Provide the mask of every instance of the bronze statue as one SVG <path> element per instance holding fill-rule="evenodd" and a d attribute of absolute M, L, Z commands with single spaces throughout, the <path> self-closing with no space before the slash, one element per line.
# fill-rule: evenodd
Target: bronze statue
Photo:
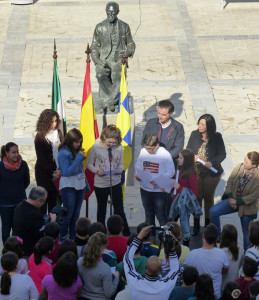
<path fill-rule="evenodd" d="M 106 6 L 107 19 L 96 25 L 91 46 L 91 55 L 96 67 L 96 75 L 99 85 L 99 97 L 103 107 L 104 108 L 108 107 L 110 111 L 115 111 L 115 107 L 118 103 L 119 99 L 119 94 L 121 74 L 121 70 L 122 58 L 125 57 L 127 62 L 127 57 L 133 57 L 135 50 L 135 44 L 132 37 L 129 25 L 117 18 L 119 11 L 119 5 L 115 2 L 109 2 Z"/>

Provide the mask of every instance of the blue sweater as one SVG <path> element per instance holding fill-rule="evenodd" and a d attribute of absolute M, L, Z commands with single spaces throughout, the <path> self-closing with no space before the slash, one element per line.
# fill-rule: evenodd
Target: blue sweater
<path fill-rule="evenodd" d="M 9 170 L 4 167 L 4 164 L 1 160 L 0 165 L 0 205 L 16 205 L 23 200 L 26 199 L 26 195 L 25 191 L 28 186 L 30 182 L 29 168 L 26 162 L 23 160 L 19 169 L 14 171 Z"/>

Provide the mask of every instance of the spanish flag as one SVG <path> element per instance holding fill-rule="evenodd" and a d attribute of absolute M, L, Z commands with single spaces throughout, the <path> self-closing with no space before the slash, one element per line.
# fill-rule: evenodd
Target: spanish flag
<path fill-rule="evenodd" d="M 81 111 L 81 113 L 79 129 L 83 136 L 83 141 L 82 146 L 87 159 L 84 162 L 85 172 L 88 183 L 90 187 L 90 193 L 85 194 L 85 199 L 87 199 L 91 194 L 93 190 L 94 180 L 94 174 L 87 169 L 86 170 L 86 165 L 91 147 L 99 136 L 95 111 L 92 96 L 90 78 L 90 62 L 91 61 L 87 62 L 83 93 Z"/>
<path fill-rule="evenodd" d="M 132 156 L 131 134 L 130 119 L 129 100 L 126 82 L 125 73 L 125 64 L 122 64 L 121 78 L 120 89 L 119 101 L 117 118 L 116 123 L 116 127 L 120 129 L 121 131 L 122 143 L 121 143 L 123 147 L 123 156 L 124 170 L 122 174 L 121 180 L 123 195 L 123 200 L 125 197 L 125 172 L 128 168 L 131 162 Z"/>

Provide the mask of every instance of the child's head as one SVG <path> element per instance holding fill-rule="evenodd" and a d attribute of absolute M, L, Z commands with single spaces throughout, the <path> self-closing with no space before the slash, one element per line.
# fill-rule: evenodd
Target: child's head
<path fill-rule="evenodd" d="M 60 257 L 60 258 L 57 262 L 53 270 L 53 277 L 59 286 L 64 287 L 69 287 L 77 280 L 78 274 L 77 258 L 75 255 L 72 251 L 68 251 Z"/>
<path fill-rule="evenodd" d="M 237 230 L 235 226 L 231 224 L 225 224 L 223 227 L 222 232 L 222 236 L 220 244 L 220 248 L 228 248 L 232 255 L 235 261 L 237 261 L 238 257 L 239 250 L 238 248 L 238 244 L 237 240 L 238 236 Z"/>
<path fill-rule="evenodd" d="M 204 233 L 204 238 L 206 242 L 210 245 L 212 245 L 216 242 L 218 235 L 218 229 L 214 224 L 210 224 L 205 228 Z"/>
<path fill-rule="evenodd" d="M 137 227 L 137 231 L 138 235 L 143 228 L 148 226 L 148 224 L 146 223 L 140 223 Z M 150 237 L 151 233 L 151 232 L 145 236 L 142 240 L 143 241 L 148 241 Z"/>
<path fill-rule="evenodd" d="M 58 261 L 60 257 L 66 253 L 66 252 L 71 251 L 75 254 L 76 258 L 78 258 L 77 251 L 77 247 L 74 241 L 70 239 L 65 239 L 67 240 L 62 241 L 58 250 L 58 255 L 56 261 Z"/>
<path fill-rule="evenodd" d="M 122 217 L 118 215 L 112 215 L 112 216 L 108 218 L 107 222 L 107 226 L 108 230 L 109 231 L 111 235 L 118 235 L 122 232 L 124 227 L 124 223 Z"/>
<path fill-rule="evenodd" d="M 239 300 L 243 298 L 242 297 L 240 289 L 239 284 L 234 281 L 230 281 L 228 282 L 227 282 L 222 293 L 222 299 L 227 300 L 231 300 L 235 299 Z"/>
<path fill-rule="evenodd" d="M 195 157 L 194 152 L 190 149 L 187 148 L 187 149 L 182 150 L 179 154 L 178 161 L 178 165 L 181 170 L 182 174 L 182 178 L 187 178 L 189 177 L 191 173 L 196 173 L 195 161 Z"/>
<path fill-rule="evenodd" d="M 42 238 L 36 243 L 36 244 L 33 251 L 34 253 L 34 260 L 36 265 L 40 264 L 42 259 L 42 256 L 47 256 L 53 251 L 54 247 L 54 242 L 53 238 L 47 236 Z"/>
<path fill-rule="evenodd" d="M 249 239 L 252 245 L 254 245 L 259 247 L 259 220 L 254 220 L 256 221 L 251 221 L 249 224 Z"/>
<path fill-rule="evenodd" d="M 95 222 L 91 224 L 88 229 L 88 236 L 91 237 L 94 233 L 98 232 L 102 232 L 102 233 L 106 234 L 106 229 L 104 225 L 100 222 Z"/>
<path fill-rule="evenodd" d="M 24 254 L 23 252 L 22 243 L 23 243 L 22 239 L 16 236 L 10 236 L 6 241 L 4 245 L 4 247 L 2 251 L 2 254 L 4 254 L 10 251 L 11 251 L 17 254 L 18 258 L 22 258 Z"/>
<path fill-rule="evenodd" d="M 16 253 L 10 251 L 3 254 L 3 255 L 1 259 L 1 264 L 4 271 L 4 272 L 1 278 L 1 294 L 6 295 L 10 295 L 11 279 L 9 272 L 17 271 L 16 270 L 18 262 L 18 257 Z"/>
<path fill-rule="evenodd" d="M 253 296 L 254 300 L 256 296 L 259 295 L 259 282 L 254 282 L 249 285 L 249 290 L 250 298 L 252 299 Z"/>
<path fill-rule="evenodd" d="M 197 299 L 213 299 L 214 295 L 213 281 L 212 280 L 211 276 L 208 274 L 203 274 L 199 275 L 196 281 L 194 297 L 195 295 Z"/>
<path fill-rule="evenodd" d="M 191 266 L 187 266 L 184 268 L 183 275 L 183 282 L 188 286 L 193 285 L 196 281 L 199 275 L 198 271 L 197 271 L 196 267 Z"/>
<path fill-rule="evenodd" d="M 143 139 L 143 143 L 144 147 L 147 151 L 148 153 L 153 154 L 155 151 L 156 153 L 157 147 L 158 149 L 159 143 L 158 136 L 154 134 L 147 134 Z"/>
<path fill-rule="evenodd" d="M 133 242 L 134 238 L 138 237 L 137 236 L 137 234 L 131 234 L 128 238 L 127 244 L 128 246 Z M 138 248 L 135 253 L 135 254 L 139 254 L 143 246 L 143 243 L 141 242 Z"/>
<path fill-rule="evenodd" d="M 78 236 L 85 237 L 87 237 L 88 233 L 88 229 L 91 224 L 91 223 L 90 219 L 89 219 L 85 217 L 82 217 L 77 220 L 75 229 Z"/>
<path fill-rule="evenodd" d="M 122 140 L 121 137 L 121 132 L 119 128 L 118 128 L 114 125 L 111 124 L 104 128 L 101 134 L 100 139 L 101 141 L 106 143 L 108 147 L 111 147 L 115 145 L 120 144 Z"/>
<path fill-rule="evenodd" d="M 58 223 L 54 222 L 51 222 L 47 223 L 44 229 L 45 236 L 47 236 L 53 238 L 55 240 L 59 239 L 60 235 L 60 227 Z"/>
<path fill-rule="evenodd" d="M 80 150 L 82 150 L 83 137 L 81 133 L 78 129 L 74 128 L 67 132 L 63 142 L 60 144 L 59 149 L 60 150 L 63 146 L 67 146 L 70 150 L 72 153 L 73 157 L 75 157 Z"/>
<path fill-rule="evenodd" d="M 246 277 L 254 277 L 258 270 L 257 262 L 251 258 L 249 257 L 244 257 L 243 262 L 243 272 Z"/>

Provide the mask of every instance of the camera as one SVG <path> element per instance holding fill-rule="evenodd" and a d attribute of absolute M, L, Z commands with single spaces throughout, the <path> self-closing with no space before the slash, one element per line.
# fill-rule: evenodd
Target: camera
<path fill-rule="evenodd" d="M 62 225 L 64 221 L 63 222 L 63 217 L 66 216 L 68 211 L 66 207 L 56 206 L 52 209 L 51 213 L 54 214 L 56 214 L 56 223 L 59 223 L 57 224 Z M 49 223 L 50 221 L 50 217 L 48 216 L 45 222 L 45 224 Z"/>
<path fill-rule="evenodd" d="M 171 224 L 168 226 L 155 227 L 155 230 L 159 230 L 158 235 L 158 239 L 159 237 L 160 242 L 164 244 L 164 249 L 166 253 L 169 253 L 171 248 L 172 248 L 179 243 L 171 236 L 171 232 L 175 225 Z"/>

